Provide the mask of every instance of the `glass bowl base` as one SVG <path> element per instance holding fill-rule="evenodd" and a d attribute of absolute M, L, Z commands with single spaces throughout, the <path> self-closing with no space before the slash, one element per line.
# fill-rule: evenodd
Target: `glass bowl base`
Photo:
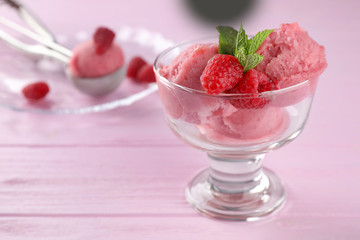
<path fill-rule="evenodd" d="M 269 169 L 262 168 L 262 175 L 258 185 L 250 189 L 239 191 L 241 192 L 226 192 L 220 191 L 209 181 L 210 177 L 210 169 L 206 169 L 201 172 L 191 181 L 186 189 L 186 197 L 189 203 L 199 212 L 207 216 L 226 220 L 245 221 L 255 221 L 272 213 L 281 206 L 285 199 L 285 190 L 279 177 Z"/>

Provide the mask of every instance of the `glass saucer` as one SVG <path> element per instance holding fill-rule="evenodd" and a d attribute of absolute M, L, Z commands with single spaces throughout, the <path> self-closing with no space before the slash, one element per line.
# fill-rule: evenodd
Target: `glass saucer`
<path fill-rule="evenodd" d="M 135 83 L 126 77 L 119 87 L 113 92 L 103 97 L 92 97 L 79 92 L 66 77 L 63 64 L 57 61 L 48 58 L 23 54 L 13 49 L 0 40 L 0 65 L 2 66 L 0 72 L 0 105 L 16 111 L 34 112 L 48 114 L 82 114 L 86 113 L 107 111 L 115 108 L 128 106 L 157 90 L 156 84 L 145 84 Z M 161 34 L 149 31 L 145 29 L 136 29 L 125 26 L 118 28 L 116 42 L 123 48 L 126 63 L 134 56 L 138 54 L 151 64 L 154 60 L 158 53 L 173 44 L 170 40 L 165 39 Z M 21 92 L 22 88 L 29 83 L 39 81 L 47 81 L 50 87 L 50 91 L 46 98 L 40 101 L 34 102 L 30 102 L 25 99 Z M 82 42 L 91 38 L 91 33 L 83 32 L 77 32 L 74 36 L 60 35 L 56 36 L 58 43 L 70 49 Z"/>

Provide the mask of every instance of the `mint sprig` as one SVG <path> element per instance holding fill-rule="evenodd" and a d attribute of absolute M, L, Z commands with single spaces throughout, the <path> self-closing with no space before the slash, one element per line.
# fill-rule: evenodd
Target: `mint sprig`
<path fill-rule="evenodd" d="M 265 39 L 274 31 L 273 29 L 269 30 L 268 29 L 260 32 L 259 32 L 254 36 L 250 39 L 249 40 L 249 44 L 248 53 L 255 53 Z"/>
<path fill-rule="evenodd" d="M 256 35 L 249 39 L 242 25 L 241 24 L 239 31 L 236 31 L 234 28 L 226 26 L 218 26 L 217 29 L 219 33 L 219 54 L 226 54 L 235 56 L 243 67 L 245 72 L 251 69 L 256 67 L 265 57 L 256 52 L 262 43 L 274 30 L 265 30 L 258 33 Z"/>
<path fill-rule="evenodd" d="M 217 29 L 220 34 L 219 35 L 219 53 L 222 54 L 234 55 L 235 53 L 235 41 L 238 34 L 238 30 L 237 32 L 234 28 L 226 26 L 218 26 Z"/>
<path fill-rule="evenodd" d="M 244 69 L 244 72 L 246 72 L 251 69 L 255 68 L 264 58 L 265 57 L 257 53 L 253 53 L 253 54 L 246 55 L 244 58 L 246 59 L 242 62 L 240 60 L 240 62 Z"/>

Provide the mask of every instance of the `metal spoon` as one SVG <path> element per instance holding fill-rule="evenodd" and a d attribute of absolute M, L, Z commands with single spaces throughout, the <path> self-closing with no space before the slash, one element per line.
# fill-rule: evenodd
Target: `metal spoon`
<path fill-rule="evenodd" d="M 47 38 L 42 37 L 27 29 L 5 18 L 0 16 L 0 24 L 1 24 L 18 32 L 25 36 L 30 38 L 42 44 L 33 45 L 24 43 L 13 37 L 4 31 L 0 29 L 0 39 L 4 41 L 16 49 L 24 53 L 47 56 L 58 60 L 66 65 L 65 72 L 67 76 L 75 87 L 82 92 L 94 96 L 101 96 L 109 93 L 113 91 L 117 88 L 124 78 L 125 72 L 125 68 L 124 66 L 112 73 L 101 77 L 91 78 L 83 78 L 75 76 L 69 70 L 68 64 L 72 56 L 72 51 L 62 46 Z"/>
<path fill-rule="evenodd" d="M 49 29 L 38 17 L 19 1 L 17 0 L 0 0 L 0 2 L 2 2 L 8 6 L 16 10 L 16 11 L 20 16 L 28 25 L 33 30 L 41 36 L 50 40 L 54 42 L 56 42 L 56 40 L 54 36 Z"/>

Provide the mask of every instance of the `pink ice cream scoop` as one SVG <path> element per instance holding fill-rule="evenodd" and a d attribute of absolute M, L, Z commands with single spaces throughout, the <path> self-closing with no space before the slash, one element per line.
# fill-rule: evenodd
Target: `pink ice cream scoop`
<path fill-rule="evenodd" d="M 238 109 L 230 104 L 226 104 L 224 108 L 221 108 L 221 114 L 214 114 L 209 117 L 207 122 L 198 126 L 199 130 L 210 140 L 221 143 L 233 144 L 246 143 L 248 141 L 263 141 L 268 138 L 270 139 L 274 136 L 282 133 L 288 124 L 288 117 L 283 109 L 269 106 L 259 109 Z"/>
<path fill-rule="evenodd" d="M 210 44 L 194 44 L 182 52 L 168 65 L 160 69 L 160 74 L 175 84 L 199 91 L 203 91 L 203 88 L 200 82 L 200 77 L 209 59 L 218 53 L 218 44 L 208 43 Z M 187 121 L 199 124 L 211 111 L 214 111 L 220 107 L 219 102 L 214 99 L 213 100 L 209 99 L 207 101 L 203 101 L 203 99 L 196 98 L 191 98 L 188 94 L 184 94 L 181 92 L 162 91 L 163 86 L 160 85 L 160 94 L 165 102 L 169 103 L 169 108 L 167 108 L 172 117 L 177 118 L 183 118 Z"/>
<path fill-rule="evenodd" d="M 97 96 L 106 94 L 116 89 L 123 79 L 125 71 L 124 64 L 124 55 L 121 47 L 113 42 L 115 35 L 111 30 L 100 26 L 94 34 L 92 39 L 79 45 L 73 50 L 73 54 L 68 65 L 67 72 L 76 87 L 82 91 L 88 94 Z"/>
<path fill-rule="evenodd" d="M 121 68 L 124 64 L 124 57 L 123 52 L 120 46 L 114 44 L 104 53 L 100 55 L 96 53 L 96 48 L 93 40 L 90 40 L 77 46 L 73 51 L 73 56 L 70 61 L 69 67 L 74 75 L 78 77 L 87 78 L 94 78 L 99 77 L 110 74 Z"/>
<path fill-rule="evenodd" d="M 255 68 L 265 73 L 276 83 L 279 88 L 285 88 L 299 83 L 309 79 L 315 79 L 324 71 L 327 66 L 325 55 L 325 49 L 309 36 L 307 32 L 300 28 L 297 23 L 283 24 L 271 34 L 264 41 L 256 52 L 264 56 L 264 60 Z"/>
<path fill-rule="evenodd" d="M 204 91 L 200 81 L 200 77 L 209 59 L 218 53 L 218 44 L 202 44 L 198 43 L 191 46 L 181 53 L 174 59 L 170 65 L 165 66 L 161 69 L 161 73 L 164 77 L 173 82 L 179 85 L 196 90 Z"/>

